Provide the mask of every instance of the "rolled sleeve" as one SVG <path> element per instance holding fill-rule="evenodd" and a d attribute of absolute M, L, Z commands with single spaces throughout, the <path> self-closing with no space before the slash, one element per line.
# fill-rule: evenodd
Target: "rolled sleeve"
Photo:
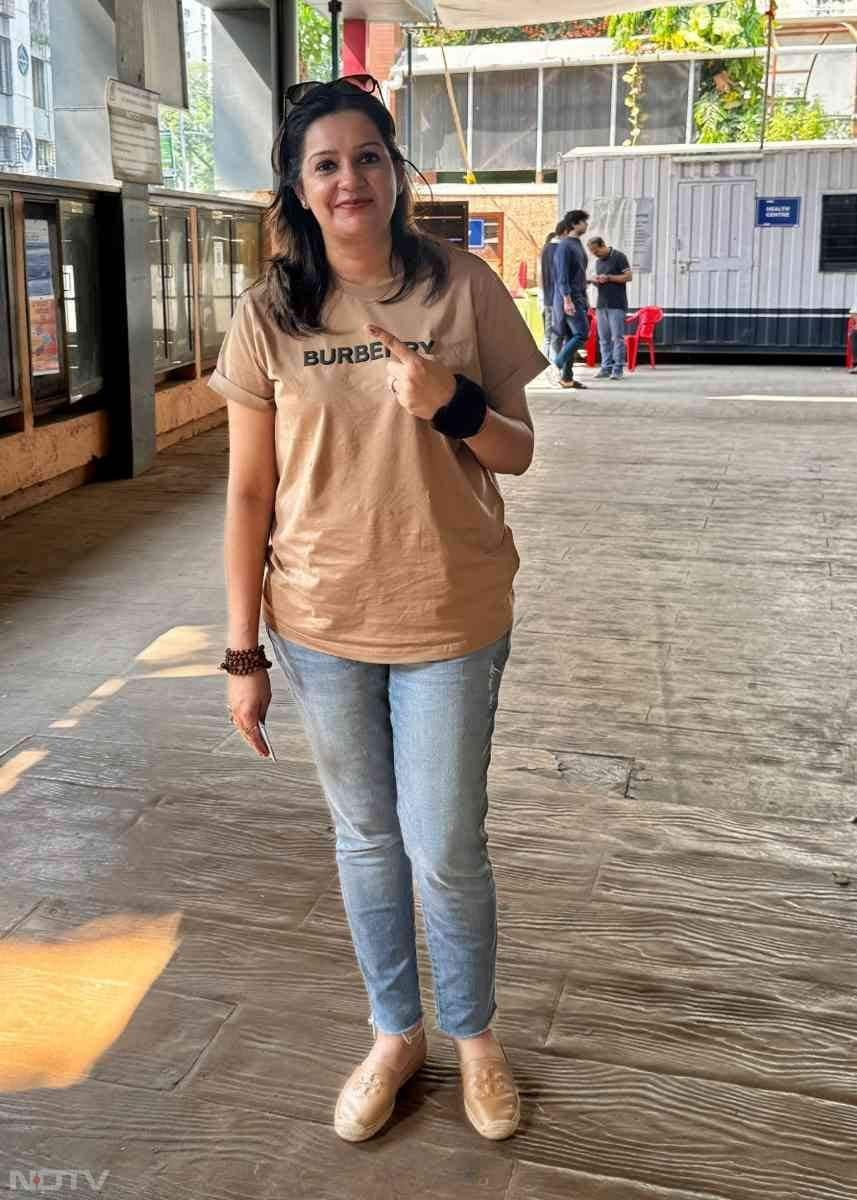
<path fill-rule="evenodd" d="M 521 391 L 549 365 L 537 346 L 527 325 L 502 281 L 489 266 L 485 266 L 478 283 L 475 308 L 476 312 L 478 349 L 483 388 L 492 407 L 502 412 L 505 399 L 518 397 Z"/>
<path fill-rule="evenodd" d="M 228 400 L 262 411 L 275 409 L 275 386 L 269 370 L 267 349 L 261 326 L 249 293 L 241 298 L 221 348 L 216 368 L 208 380 L 210 387 Z"/>

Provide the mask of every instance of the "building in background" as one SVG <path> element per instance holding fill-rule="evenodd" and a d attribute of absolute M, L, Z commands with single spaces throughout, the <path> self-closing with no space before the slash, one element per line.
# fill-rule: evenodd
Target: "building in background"
<path fill-rule="evenodd" d="M 50 14 L 48 0 L 0 0 L 0 172 L 18 172 L 52 176 L 55 172 L 55 146 L 51 68 Z"/>

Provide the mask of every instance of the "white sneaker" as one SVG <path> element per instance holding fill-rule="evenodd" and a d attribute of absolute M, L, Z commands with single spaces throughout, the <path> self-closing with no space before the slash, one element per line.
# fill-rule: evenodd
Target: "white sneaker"
<path fill-rule="evenodd" d="M 554 387 L 559 387 L 561 376 L 561 370 L 554 365 L 550 365 L 547 370 L 546 373 L 548 380 L 549 386 Z"/>

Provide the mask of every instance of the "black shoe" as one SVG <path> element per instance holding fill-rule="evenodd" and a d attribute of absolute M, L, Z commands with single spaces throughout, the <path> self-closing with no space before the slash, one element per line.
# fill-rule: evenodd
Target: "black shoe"
<path fill-rule="evenodd" d="M 574 379 L 569 380 L 561 379 L 560 382 L 560 386 L 566 389 L 582 390 L 586 390 L 586 387 L 580 382 Z"/>

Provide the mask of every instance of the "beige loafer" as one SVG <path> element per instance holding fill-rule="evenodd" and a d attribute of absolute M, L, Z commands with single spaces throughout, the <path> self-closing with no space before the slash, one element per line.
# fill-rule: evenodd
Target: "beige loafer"
<path fill-rule="evenodd" d="M 511 1137 L 517 1130 L 520 1120 L 520 1100 L 510 1064 L 501 1045 L 502 1058 L 488 1056 L 461 1064 L 465 1112 L 471 1124 L 482 1137 L 493 1140 L 501 1140 Z"/>
<path fill-rule="evenodd" d="M 425 1031 L 422 1026 L 416 1033 L 402 1036 L 410 1048 L 409 1061 L 400 1072 L 382 1063 L 365 1061 L 356 1068 L 345 1084 L 338 1097 L 334 1118 L 334 1130 L 339 1137 L 350 1142 L 360 1142 L 371 1138 L 381 1130 L 393 1114 L 397 1095 L 402 1086 L 419 1071 L 426 1061 L 427 1049 Z"/>

